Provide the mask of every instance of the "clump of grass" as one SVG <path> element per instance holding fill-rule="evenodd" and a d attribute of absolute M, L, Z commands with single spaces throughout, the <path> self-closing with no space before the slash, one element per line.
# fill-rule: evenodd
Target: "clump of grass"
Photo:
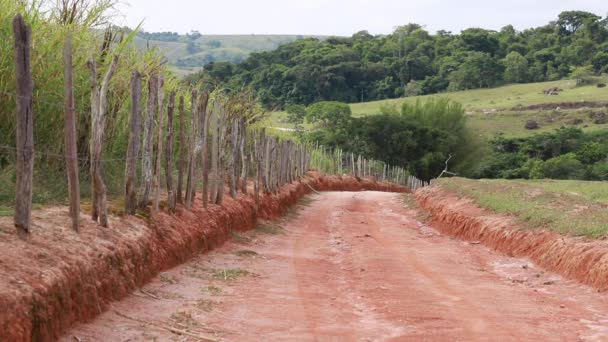
<path fill-rule="evenodd" d="M 233 240 L 238 243 L 245 244 L 249 243 L 251 242 L 251 238 L 245 236 L 233 230 L 231 230 L 230 233 L 232 240 Z"/>
<path fill-rule="evenodd" d="M 255 229 L 256 233 L 262 234 L 266 234 L 275 235 L 281 234 L 284 232 L 283 228 L 276 224 L 268 223 L 264 223 L 266 224 L 258 224 Z"/>
<path fill-rule="evenodd" d="M 235 251 L 235 256 L 236 255 L 240 257 L 253 257 L 258 256 L 258 253 L 254 251 L 248 250 L 240 250 L 236 252 Z"/>
<path fill-rule="evenodd" d="M 210 293 L 210 294 L 215 296 L 220 295 L 223 293 L 223 290 L 219 287 L 213 285 L 209 285 L 206 289 L 206 291 Z"/>
<path fill-rule="evenodd" d="M 216 303 L 212 301 L 207 299 L 201 299 L 197 301 L 195 305 L 196 307 L 197 308 L 205 312 L 211 312 L 215 304 Z"/>
<path fill-rule="evenodd" d="M 234 280 L 240 277 L 247 276 L 251 274 L 249 271 L 238 268 L 234 268 L 236 269 L 229 269 L 213 270 L 212 273 L 212 277 L 219 280 L 228 281 Z"/>
<path fill-rule="evenodd" d="M 162 282 L 170 284 L 176 284 L 179 282 L 177 278 L 174 276 L 168 276 L 164 274 L 161 274 L 160 277 L 159 277 Z"/>

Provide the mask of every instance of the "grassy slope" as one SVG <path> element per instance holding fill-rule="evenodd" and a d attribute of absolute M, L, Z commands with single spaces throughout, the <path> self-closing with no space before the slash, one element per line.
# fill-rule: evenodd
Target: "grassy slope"
<path fill-rule="evenodd" d="M 460 178 L 447 178 L 436 181 L 441 188 L 472 199 L 481 207 L 497 213 L 512 215 L 525 226 L 533 229 L 544 228 L 558 232 L 575 236 L 585 236 L 593 238 L 602 238 L 608 236 L 608 182 L 537 180 L 532 181 L 520 180 L 472 180 Z"/>
<path fill-rule="evenodd" d="M 562 126 L 572 125 L 574 119 L 580 119 L 584 121 L 577 125 L 586 130 L 608 128 L 608 125 L 595 125 L 589 117 L 590 110 L 586 109 L 572 110 L 519 110 L 515 108 L 543 104 L 554 104 L 556 108 L 562 103 L 566 103 L 586 101 L 595 102 L 608 102 L 608 88 L 598 88 L 594 85 L 581 87 L 575 87 L 575 82 L 571 80 L 509 85 L 488 89 L 480 89 L 414 97 L 353 104 L 351 106 L 354 117 L 379 113 L 382 105 L 394 105 L 399 106 L 405 102 L 412 103 L 419 99 L 442 96 L 462 103 L 469 116 L 469 125 L 484 136 L 489 137 L 493 136 L 497 133 L 502 133 L 506 136 L 523 136 L 540 131 L 551 131 Z M 528 120 L 536 120 L 541 126 L 541 130 L 531 131 L 527 130 L 523 127 Z M 558 87 L 564 90 L 559 96 L 545 96 L 543 90 L 552 87 Z"/>
<path fill-rule="evenodd" d="M 585 101 L 594 102 L 608 102 L 608 88 L 598 88 L 594 85 L 581 87 L 575 87 L 575 82 L 571 80 L 523 84 L 516 84 L 488 89 L 480 89 L 447 93 L 387 100 L 351 104 L 351 108 L 355 117 L 380 113 L 381 106 L 392 105 L 399 107 L 403 103 L 409 103 L 433 97 L 447 97 L 463 104 L 469 118 L 468 122 L 471 128 L 475 129 L 481 136 L 491 138 L 499 132 L 508 137 L 524 136 L 545 131 L 552 131 L 563 126 L 573 126 L 575 118 L 583 121 L 575 125 L 585 130 L 608 129 L 608 124 L 598 125 L 589 117 L 589 113 L 607 110 L 595 108 L 548 110 L 518 110 L 514 108 L 545 104 L 552 104 L 557 108 L 562 103 L 568 103 Z M 286 122 L 286 114 L 282 112 L 275 112 L 272 116 L 272 127 L 289 127 L 293 126 Z M 551 87 L 558 87 L 564 90 L 559 96 L 545 96 L 542 91 Z M 524 125 L 529 120 L 536 120 L 540 125 L 541 129 L 532 131 L 524 129 Z"/>

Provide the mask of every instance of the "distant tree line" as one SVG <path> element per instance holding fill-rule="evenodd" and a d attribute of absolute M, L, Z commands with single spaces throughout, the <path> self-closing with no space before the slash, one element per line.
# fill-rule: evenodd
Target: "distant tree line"
<path fill-rule="evenodd" d="M 150 40 L 163 41 L 172 42 L 177 41 L 180 39 L 180 35 L 176 32 L 149 32 L 141 31 L 137 33 L 137 36 L 143 39 Z"/>
<path fill-rule="evenodd" d="M 231 89 L 247 86 L 253 88 L 264 105 L 271 108 L 283 108 L 289 104 L 309 104 L 320 101 L 357 102 L 475 88 L 491 87 L 504 83 L 525 83 L 560 79 L 568 76 L 577 69 L 600 73 L 608 71 L 608 19 L 587 12 L 571 11 L 561 13 L 557 19 L 544 26 L 518 31 L 509 25 L 497 31 L 474 28 L 467 29 L 456 35 L 443 30 L 432 35 L 417 24 L 410 24 L 396 28 L 390 35 L 374 36 L 365 31 L 358 32 L 351 37 L 332 37 L 323 41 L 312 38 L 299 40 L 286 44 L 271 52 L 253 53 L 240 64 L 221 62 L 210 63 L 202 73 L 190 77 L 190 81 L 197 81 L 201 78 L 224 83 Z"/>

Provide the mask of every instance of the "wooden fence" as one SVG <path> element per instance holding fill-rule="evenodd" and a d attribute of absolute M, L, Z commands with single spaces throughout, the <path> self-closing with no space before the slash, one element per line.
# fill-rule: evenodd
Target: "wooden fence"
<path fill-rule="evenodd" d="M 420 180 L 414 182 L 404 169 L 335 149 L 331 150 L 318 145 L 300 144 L 268 135 L 264 128 L 249 127 L 250 122 L 220 96 L 213 97 L 206 91 L 192 91 L 190 112 L 185 107 L 184 96 L 174 91 L 165 92 L 163 74 L 153 72 L 147 76 L 147 88 L 142 90 L 142 74 L 136 70 L 131 75 L 131 109 L 129 123 L 129 138 L 125 158 L 124 214 L 131 215 L 150 206 L 152 213 L 159 212 L 161 200 L 166 197 L 167 211 L 174 212 L 178 203 L 190 209 L 198 192 L 205 208 L 210 204 L 222 204 L 225 192 L 235 199 L 240 194 L 254 196 L 258 204 L 260 193 L 274 193 L 282 186 L 303 178 L 308 170 L 315 169 L 327 174 L 349 174 L 357 178 L 372 177 L 378 180 L 416 187 L 424 185 Z M 34 150 L 33 123 L 35 119 L 32 99 L 34 88 L 30 67 L 31 31 L 19 14 L 14 20 L 15 57 L 17 86 L 17 108 L 16 161 L 17 172 L 15 214 L 15 225 L 20 232 L 29 233 L 31 226 Z M 91 133 L 89 139 L 91 187 L 91 219 L 108 228 L 108 196 L 103 173 L 104 130 L 108 115 L 109 86 L 119 59 L 116 54 L 105 70 L 99 70 L 94 58 L 89 60 L 90 82 Z M 71 40 L 68 34 L 64 48 L 65 71 L 64 75 L 65 161 L 68 179 L 70 211 L 74 230 L 79 231 L 80 193 L 76 132 Z M 142 94 L 147 98 L 145 112 L 141 107 Z M 178 126 L 179 132 L 173 132 L 174 126 Z"/>

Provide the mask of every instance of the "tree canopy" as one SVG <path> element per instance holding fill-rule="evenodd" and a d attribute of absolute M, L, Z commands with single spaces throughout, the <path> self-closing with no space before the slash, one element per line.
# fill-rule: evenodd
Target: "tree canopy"
<path fill-rule="evenodd" d="M 459 34 L 443 31 L 431 34 L 415 23 L 397 27 L 391 34 L 375 36 L 366 31 L 356 33 L 350 37 L 331 37 L 322 41 L 315 38 L 301 39 L 281 46 L 274 51 L 254 53 L 239 64 L 210 63 L 202 73 L 191 78 L 195 80 L 204 76 L 227 84 L 227 88 L 233 89 L 250 86 L 264 105 L 269 108 L 283 108 L 289 104 L 309 104 L 322 101 L 359 102 L 455 90 L 495 86 L 507 82 L 534 82 L 558 79 L 569 76 L 574 69 L 582 66 L 596 73 L 606 71 L 608 60 L 608 19 L 587 12 L 570 11 L 561 13 L 556 20 L 540 27 L 518 31 L 509 25 L 497 31 L 474 28 L 466 29 Z"/>

